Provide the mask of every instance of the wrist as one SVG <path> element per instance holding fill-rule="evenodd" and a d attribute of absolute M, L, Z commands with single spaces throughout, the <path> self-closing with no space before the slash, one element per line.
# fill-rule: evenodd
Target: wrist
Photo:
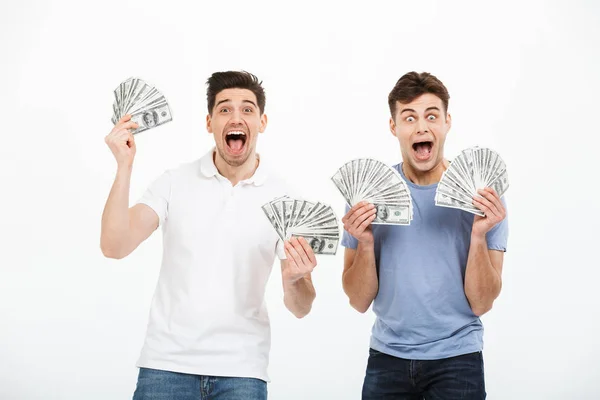
<path fill-rule="evenodd" d="M 369 251 L 374 250 L 374 239 L 372 238 L 371 238 L 364 240 L 366 239 L 360 240 L 358 242 L 358 248 L 359 246 L 361 250 L 364 250 Z"/>
<path fill-rule="evenodd" d="M 471 234 L 471 243 L 485 243 L 486 241 L 486 233 L 473 230 Z"/>
<path fill-rule="evenodd" d="M 117 175 L 120 176 L 130 176 L 132 172 L 132 169 L 133 165 L 131 164 L 118 164 L 117 169 Z"/>

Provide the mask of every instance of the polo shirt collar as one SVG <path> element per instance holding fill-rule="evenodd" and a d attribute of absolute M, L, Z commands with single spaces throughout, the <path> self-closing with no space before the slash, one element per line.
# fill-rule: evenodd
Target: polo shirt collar
<path fill-rule="evenodd" d="M 203 156 L 200 161 L 200 170 L 203 175 L 208 178 L 215 177 L 217 176 L 222 177 L 214 163 L 214 155 L 217 147 L 213 147 L 210 151 Z M 259 158 L 259 165 L 252 176 L 250 178 L 240 181 L 241 182 L 247 184 L 252 184 L 256 186 L 260 186 L 266 181 L 267 177 L 267 172 L 260 155 L 256 154 Z"/>

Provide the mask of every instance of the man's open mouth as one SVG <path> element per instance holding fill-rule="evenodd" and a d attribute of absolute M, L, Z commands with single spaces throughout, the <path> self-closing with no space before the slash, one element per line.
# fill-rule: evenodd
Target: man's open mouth
<path fill-rule="evenodd" d="M 243 151 L 245 143 L 246 143 L 247 137 L 246 133 L 240 130 L 235 130 L 227 133 L 225 138 L 227 146 L 231 152 L 235 154 Z"/>
<path fill-rule="evenodd" d="M 423 142 L 418 142 L 413 144 L 412 147 L 415 152 L 416 156 L 417 159 L 422 160 L 428 160 L 431 155 L 432 148 L 433 146 L 433 142 L 429 141 L 421 141 Z"/>

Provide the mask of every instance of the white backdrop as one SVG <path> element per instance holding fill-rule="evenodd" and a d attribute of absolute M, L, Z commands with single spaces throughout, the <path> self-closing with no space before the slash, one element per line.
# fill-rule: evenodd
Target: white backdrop
<path fill-rule="evenodd" d="M 244 69 L 259 75 L 266 89 L 269 125 L 257 148 L 310 198 L 333 204 L 341 217 L 344 201 L 328 178 L 352 157 L 371 156 L 392 164 L 400 160 L 399 146 L 388 130 L 387 95 L 399 77 L 410 70 L 433 72 L 448 86 L 453 123 L 445 154 L 450 158 L 471 145 L 489 146 L 500 153 L 508 165 L 511 186 L 506 196 L 509 205 L 510 239 L 505 261 L 503 290 L 492 311 L 483 318 L 488 399 L 596 399 L 600 397 L 598 262 L 598 113 L 600 86 L 600 6 L 595 2 L 475 2 L 361 2 L 359 6 L 344 2 L 288 2 L 44 1 L 1 2 L 0 11 L 1 208 L 0 315 L 0 399 L 131 399 L 137 372 L 135 365 L 144 337 L 148 310 L 160 267 L 161 234 L 155 234 L 128 258 L 118 261 L 103 258 L 99 248 L 100 218 L 117 166 L 103 139 L 111 128 L 112 90 L 131 74 L 154 83 L 169 99 L 175 120 L 139 136 L 131 192 L 132 202 L 164 170 L 202 156 L 213 143 L 204 126 L 206 113 L 205 80 L 215 70 Z M 343 249 L 335 256 L 321 256 L 313 278 L 318 293 L 311 315 L 298 321 L 283 306 L 279 267 L 275 267 L 267 291 L 272 327 L 270 399 L 360 399 L 373 313 L 359 314 L 349 306 L 341 285 Z"/>

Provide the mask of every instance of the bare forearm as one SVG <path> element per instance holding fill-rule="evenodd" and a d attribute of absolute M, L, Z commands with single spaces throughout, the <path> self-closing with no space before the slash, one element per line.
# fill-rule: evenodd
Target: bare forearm
<path fill-rule="evenodd" d="M 301 318 L 307 315 L 310 311 L 312 307 L 312 304 L 316 296 L 316 293 L 313 285 L 311 279 L 307 277 L 304 277 L 293 283 L 285 282 L 283 283 L 284 293 L 284 303 L 288 310 L 294 314 L 297 318 Z"/>
<path fill-rule="evenodd" d="M 465 276 L 465 294 L 474 313 L 479 316 L 490 310 L 494 301 L 498 296 L 501 290 L 502 283 L 500 275 L 492 264 L 485 236 L 472 235 Z"/>
<path fill-rule="evenodd" d="M 118 169 L 116 177 L 107 200 L 102 216 L 101 239 L 101 248 L 104 254 L 109 257 L 119 258 L 123 248 L 129 235 L 130 218 L 129 215 L 129 197 L 131 174 L 131 168 L 126 167 Z"/>
<path fill-rule="evenodd" d="M 344 273 L 342 278 L 344 291 L 349 298 L 350 304 L 357 310 L 363 313 L 367 311 L 378 291 L 378 279 L 375 261 L 374 246 L 371 242 L 367 244 L 359 242 L 352 265 Z"/>

